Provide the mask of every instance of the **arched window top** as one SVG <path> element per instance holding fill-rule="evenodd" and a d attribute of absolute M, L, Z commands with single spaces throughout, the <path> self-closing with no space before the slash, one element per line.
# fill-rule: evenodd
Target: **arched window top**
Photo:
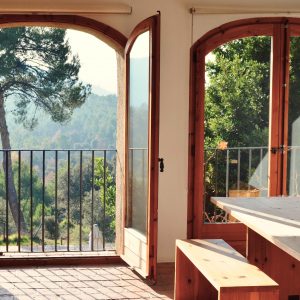
<path fill-rule="evenodd" d="M 91 19 L 84 17 L 79 16 L 61 15 L 22 15 L 17 14 L 15 15 L 0 15 L 0 27 L 30 26 L 41 26 L 66 28 L 70 28 L 80 30 L 92 34 L 97 37 L 101 40 L 106 43 L 117 51 L 123 53 L 124 49 L 126 45 L 127 39 L 123 34 L 111 27 L 101 22 Z"/>
<path fill-rule="evenodd" d="M 192 47 L 192 51 L 195 52 L 200 48 L 204 55 L 206 55 L 214 49 L 221 45 L 238 38 L 263 35 L 273 35 L 274 29 L 274 25 L 279 24 L 296 24 L 300 24 L 300 18 L 272 17 L 266 17 L 264 18 L 253 18 L 245 19 L 229 22 L 211 30 L 204 35 L 195 42 Z"/>

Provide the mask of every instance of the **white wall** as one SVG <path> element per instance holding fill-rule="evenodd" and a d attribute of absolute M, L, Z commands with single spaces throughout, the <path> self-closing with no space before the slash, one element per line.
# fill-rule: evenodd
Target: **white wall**
<path fill-rule="evenodd" d="M 194 3 L 218 6 L 224 6 L 224 0 L 207 0 L 203 1 L 175 0 L 128 0 L 118 1 L 112 0 L 108 3 L 127 3 L 133 7 L 133 15 L 104 15 L 92 16 L 96 19 L 110 25 L 127 36 L 138 22 L 154 14 L 159 10 L 161 11 L 161 63 L 160 128 L 160 157 L 165 158 L 165 173 L 160 173 L 159 182 L 159 201 L 158 258 L 160 262 L 170 261 L 174 259 L 175 238 L 186 238 L 187 208 L 188 140 L 188 114 L 189 92 L 189 50 L 192 43 L 192 17 L 188 10 Z M 256 15 L 198 15 L 194 17 L 193 42 L 209 30 L 229 21 L 255 16 Z M 251 7 L 260 7 L 265 10 L 269 7 L 285 10 L 300 9 L 298 0 L 271 0 L 251 0 Z M 82 1 L 60 0 L 44 0 L 42 4 L 54 8 L 63 6 L 66 2 L 76 6 L 76 2 L 82 5 Z M 24 3 L 24 0 L 1 1 L 0 8 L 13 7 L 17 3 Z M 31 3 L 33 8 L 41 6 L 41 0 L 26 1 L 27 6 Z M 228 0 L 225 5 L 242 5 L 240 0 Z"/>
<path fill-rule="evenodd" d="M 165 172 L 160 174 L 159 180 L 158 243 L 158 260 L 162 262 L 174 260 L 175 238 L 186 238 L 187 206 L 188 142 L 189 64 L 189 51 L 192 43 L 198 39 L 208 31 L 229 21 L 256 16 L 252 14 L 238 15 L 195 15 L 193 29 L 192 31 L 192 17 L 188 10 L 196 3 L 192 2 L 181 0 L 137 0 L 126 2 L 133 6 L 133 16 L 122 17 L 122 26 L 118 27 L 115 22 L 109 23 L 127 35 L 136 23 L 160 10 L 161 14 L 161 74 L 160 115 L 160 157 L 165 158 Z M 290 1 L 290 6 L 295 8 L 297 1 Z M 276 7 L 276 2 L 269 0 L 269 4 Z M 240 3 L 239 1 L 231 1 L 231 4 Z M 127 20 L 126 31 L 123 26 Z M 288 7 L 285 1 L 284 11 Z M 277 8 L 281 9 L 279 0 Z M 210 5 L 216 1 L 209 1 Z M 201 5 L 204 1 L 198 1 Z M 259 4 L 263 1 L 255 1 Z M 111 21 L 108 17 L 107 23 Z"/>

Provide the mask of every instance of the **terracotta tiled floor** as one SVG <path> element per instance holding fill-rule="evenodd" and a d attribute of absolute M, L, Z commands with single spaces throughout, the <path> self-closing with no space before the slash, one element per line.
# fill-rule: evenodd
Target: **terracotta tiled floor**
<path fill-rule="evenodd" d="M 98 266 L 96 267 L 68 267 L 5 269 L 0 269 L 0 299 L 15 299 L 23 300 L 36 299 L 40 300 L 49 299 L 82 299 L 86 300 L 93 299 L 172 299 L 173 279 L 173 271 L 167 266 L 160 268 L 158 284 L 154 286 L 148 285 L 129 269 L 125 266 Z"/>

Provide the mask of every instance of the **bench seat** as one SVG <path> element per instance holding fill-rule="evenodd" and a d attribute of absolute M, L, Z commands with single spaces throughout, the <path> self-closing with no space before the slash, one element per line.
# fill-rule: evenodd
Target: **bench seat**
<path fill-rule="evenodd" d="M 197 299 L 210 300 L 216 299 L 225 300 L 272 300 L 279 299 L 279 287 L 277 283 L 256 267 L 250 264 L 247 259 L 235 250 L 223 240 L 219 239 L 201 240 L 176 240 L 176 258 L 175 281 L 175 300 L 182 300 Z"/>

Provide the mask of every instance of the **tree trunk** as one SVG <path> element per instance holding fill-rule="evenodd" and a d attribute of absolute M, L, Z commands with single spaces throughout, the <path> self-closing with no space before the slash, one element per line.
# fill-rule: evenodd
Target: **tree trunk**
<path fill-rule="evenodd" d="M 11 151 L 6 151 L 8 152 L 3 152 L 3 168 L 5 176 L 5 184 L 8 180 L 8 187 L 7 185 L 8 193 L 8 201 L 9 205 L 15 224 L 17 228 L 20 221 L 20 229 L 22 233 L 27 233 L 26 225 L 23 214 L 21 210 L 19 211 L 18 199 L 14 183 L 13 173 L 12 166 Z M 0 93 L 0 132 L 2 144 L 2 148 L 6 150 L 10 150 L 11 148 L 8 129 L 7 127 L 5 110 L 4 107 L 4 97 Z"/>

